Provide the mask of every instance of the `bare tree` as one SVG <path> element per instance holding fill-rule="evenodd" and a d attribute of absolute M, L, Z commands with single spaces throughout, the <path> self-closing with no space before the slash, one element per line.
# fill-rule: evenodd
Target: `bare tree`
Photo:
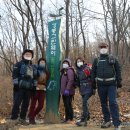
<path fill-rule="evenodd" d="M 106 36 L 110 46 L 113 42 L 114 50 L 114 54 L 115 56 L 119 56 L 119 47 L 120 43 L 124 37 L 125 34 L 128 28 L 129 22 L 125 22 L 127 21 L 127 16 L 129 8 L 128 7 L 128 0 L 119 0 L 118 2 L 115 0 L 109 1 L 111 0 L 101 0 L 101 2 L 103 6 L 104 16 L 105 24 Z M 111 40 L 111 35 L 109 30 L 110 30 L 111 27 L 112 29 L 112 38 Z"/>
<path fill-rule="evenodd" d="M 6 18 L 2 17 L 1 16 L 1 21 L 0 26 L 2 34 L 2 38 L 0 44 L 1 51 L 0 52 L 0 57 L 3 61 L 6 67 L 5 67 L 8 72 L 11 72 L 12 70 L 12 66 L 16 61 L 17 63 L 20 57 L 21 59 L 21 54 L 24 49 L 29 48 L 32 46 L 35 48 L 35 46 L 32 42 L 35 37 L 37 52 L 39 52 L 39 49 L 43 58 L 45 55 L 46 39 L 45 41 L 47 35 L 44 35 L 44 25 L 45 27 L 43 20 L 43 2 L 42 0 L 38 1 L 37 0 L 33 0 L 33 7 L 35 7 L 35 11 L 34 8 L 33 10 L 29 0 L 20 1 L 14 0 L 9 0 L 11 1 L 5 0 L 4 2 L 4 6 L 7 7 L 3 10 L 7 10 L 5 12 Z M 17 17 L 15 14 L 16 10 L 19 14 Z M 39 55 L 40 57 L 40 53 L 37 53 L 37 60 Z M 38 29 L 39 27 L 40 29 L 40 30 Z M 15 8 L 15 13 L 14 11 Z M 33 34 L 34 32 L 34 36 Z"/>
<path fill-rule="evenodd" d="M 80 4 L 84 5 L 83 4 L 83 1 L 79 2 L 81 1 L 77 0 L 78 8 L 79 16 L 80 20 L 79 24 L 80 22 L 80 26 L 83 40 L 84 47 L 83 48 L 83 52 L 84 60 L 86 57 L 86 40 L 84 31 L 83 26 L 83 21 L 81 9 Z"/>
<path fill-rule="evenodd" d="M 69 10 L 70 0 L 65 0 L 66 10 L 66 46 L 65 57 L 67 58 L 69 55 Z"/>
<path fill-rule="evenodd" d="M 40 7 L 39 6 L 39 1 L 35 0 L 32 1 L 35 7 L 35 14 L 34 12 L 31 8 L 31 4 L 29 0 L 24 0 L 24 2 L 19 0 L 17 4 L 17 0 L 10 0 L 13 5 L 19 12 L 22 16 L 26 17 L 26 18 L 30 23 L 34 33 L 35 39 L 36 44 L 37 44 L 40 49 L 42 56 L 43 58 L 45 54 L 44 49 L 45 51 L 44 47 L 45 48 L 44 44 L 46 43 L 44 35 L 44 31 L 43 16 L 43 10 L 42 12 L 43 6 L 42 8 L 43 3 L 42 0 L 40 0 Z M 39 38 L 39 31 L 38 33 L 37 26 L 39 25 L 35 24 L 38 22 L 38 18 L 40 18 L 41 30 L 41 34 Z M 27 10 L 26 12 L 25 10 L 25 6 Z M 37 16 L 38 14 L 39 16 L 39 17 Z"/>

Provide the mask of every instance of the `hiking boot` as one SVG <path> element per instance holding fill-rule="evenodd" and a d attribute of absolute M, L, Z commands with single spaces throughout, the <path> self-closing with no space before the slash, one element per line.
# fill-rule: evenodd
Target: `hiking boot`
<path fill-rule="evenodd" d="M 29 124 L 25 119 L 21 119 L 20 117 L 19 122 L 19 124 L 24 125 L 29 125 Z"/>
<path fill-rule="evenodd" d="M 62 120 L 61 123 L 66 123 L 68 121 L 66 120 Z"/>
<path fill-rule="evenodd" d="M 18 119 L 12 119 L 8 121 L 8 123 L 14 125 L 18 125 L 19 121 Z"/>
<path fill-rule="evenodd" d="M 103 122 L 101 125 L 101 128 L 109 128 L 111 125 L 111 121 L 107 122 Z"/>
<path fill-rule="evenodd" d="M 75 121 L 73 120 L 69 120 L 65 123 L 70 124 L 75 124 Z"/>
<path fill-rule="evenodd" d="M 88 122 L 90 119 L 90 115 L 88 115 L 87 120 Z"/>
<path fill-rule="evenodd" d="M 121 125 L 117 127 L 116 126 L 114 130 L 121 130 L 122 126 Z"/>
<path fill-rule="evenodd" d="M 89 115 L 85 118 L 84 116 L 81 116 L 81 120 L 79 121 L 83 121 L 87 119 L 88 122 L 90 119 L 90 114 L 87 114 Z"/>
<path fill-rule="evenodd" d="M 75 124 L 78 126 L 87 126 L 87 121 L 82 121 L 82 120 L 78 122 Z"/>
<path fill-rule="evenodd" d="M 35 120 L 29 120 L 29 124 L 35 125 L 36 124 Z"/>

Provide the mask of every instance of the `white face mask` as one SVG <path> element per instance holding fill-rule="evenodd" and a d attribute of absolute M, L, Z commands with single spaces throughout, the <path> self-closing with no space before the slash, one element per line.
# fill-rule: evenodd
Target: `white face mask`
<path fill-rule="evenodd" d="M 69 67 L 69 65 L 67 64 L 63 64 L 63 67 L 64 69 Z"/>
<path fill-rule="evenodd" d="M 108 49 L 107 48 L 103 48 L 101 49 L 100 50 L 100 54 L 107 54 L 108 53 Z"/>
<path fill-rule="evenodd" d="M 79 67 L 81 67 L 83 64 L 83 62 L 78 62 L 77 65 Z"/>
<path fill-rule="evenodd" d="M 29 61 L 33 58 L 32 57 L 28 57 L 24 56 L 25 61 L 26 60 L 30 60 Z"/>

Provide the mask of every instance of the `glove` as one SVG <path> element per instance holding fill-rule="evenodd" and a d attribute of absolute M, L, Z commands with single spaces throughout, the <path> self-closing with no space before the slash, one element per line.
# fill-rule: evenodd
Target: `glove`
<path fill-rule="evenodd" d="M 95 89 L 96 89 L 96 82 L 92 82 L 92 88 Z"/>
<path fill-rule="evenodd" d="M 19 85 L 18 78 L 14 78 L 16 79 L 13 79 L 13 84 L 14 86 L 18 86 Z"/>
<path fill-rule="evenodd" d="M 121 81 L 117 82 L 117 88 L 121 88 L 122 87 L 122 83 L 120 82 Z"/>
<path fill-rule="evenodd" d="M 69 96 L 70 94 L 69 90 L 65 89 L 64 94 L 65 96 Z"/>
<path fill-rule="evenodd" d="M 92 95 L 95 95 L 96 93 L 96 89 L 93 89 L 92 91 Z"/>
<path fill-rule="evenodd" d="M 16 91 L 20 90 L 19 89 L 19 85 L 18 78 L 14 79 L 13 78 L 13 82 L 14 88 L 12 88 Z"/>

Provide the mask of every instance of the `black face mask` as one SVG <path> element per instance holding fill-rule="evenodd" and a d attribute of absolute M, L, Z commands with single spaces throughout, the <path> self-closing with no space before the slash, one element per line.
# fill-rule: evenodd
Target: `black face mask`
<path fill-rule="evenodd" d="M 42 68 L 45 68 L 46 65 L 44 64 L 40 64 L 38 65 Z"/>
<path fill-rule="evenodd" d="M 29 57 L 30 58 L 26 57 L 27 58 L 23 57 L 25 60 L 30 61 L 32 60 L 32 56 L 31 58 Z"/>

